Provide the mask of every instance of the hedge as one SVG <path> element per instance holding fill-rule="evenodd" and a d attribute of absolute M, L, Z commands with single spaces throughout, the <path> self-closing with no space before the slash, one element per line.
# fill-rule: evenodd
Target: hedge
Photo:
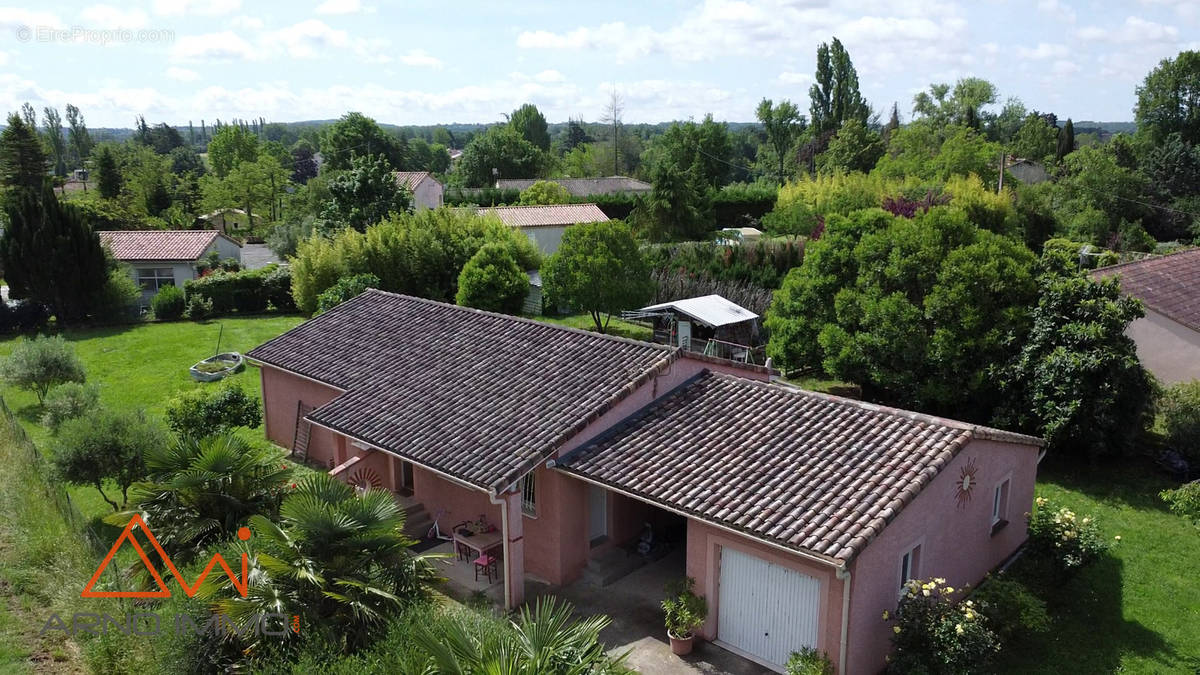
<path fill-rule="evenodd" d="M 216 272 L 200 278 L 186 282 L 184 288 L 189 300 L 194 296 L 202 298 L 212 303 L 213 314 L 223 314 L 235 311 L 242 313 L 260 313 L 271 307 L 276 311 L 289 312 L 296 310 L 291 294 L 291 275 L 289 266 L 270 265 L 261 269 L 236 272 Z"/>

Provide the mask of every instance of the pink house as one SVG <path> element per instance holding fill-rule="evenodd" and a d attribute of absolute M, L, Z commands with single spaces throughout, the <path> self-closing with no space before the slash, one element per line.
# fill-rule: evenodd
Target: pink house
<path fill-rule="evenodd" d="M 720 361 L 681 350 L 371 290 L 251 351 L 249 357 L 261 366 L 268 438 L 284 446 L 303 443 L 308 454 L 351 482 L 388 488 L 453 522 L 483 515 L 500 524 L 506 605 L 520 605 L 527 576 L 559 587 L 577 581 L 592 558 L 632 543 L 648 525 L 686 548 L 686 570 L 710 605 L 702 637 L 778 671 L 790 652 L 808 644 L 826 652 L 844 673 L 875 673 L 883 667 L 891 633 L 880 612 L 893 608 L 906 578 L 944 576 L 954 587 L 975 583 L 1014 552 L 1025 539 L 1022 516 L 1031 507 L 1040 439 L 801 390 L 770 381 L 768 369 Z"/>

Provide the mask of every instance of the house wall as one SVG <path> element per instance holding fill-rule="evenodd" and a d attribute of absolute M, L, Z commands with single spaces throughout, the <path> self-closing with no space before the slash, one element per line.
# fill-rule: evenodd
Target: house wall
<path fill-rule="evenodd" d="M 175 285 L 182 290 L 185 283 L 195 278 L 196 274 L 194 263 L 190 262 L 156 261 L 122 261 L 128 266 L 131 278 L 135 284 L 139 283 L 138 271 L 145 269 L 154 269 L 171 268 Z M 142 290 L 142 304 L 147 306 L 157 291 L 152 289 Z"/>
<path fill-rule="evenodd" d="M 556 252 L 561 244 L 562 238 L 566 228 L 565 224 L 564 226 L 549 226 L 523 227 L 519 228 L 539 250 L 543 255 L 547 256 Z"/>
<path fill-rule="evenodd" d="M 875 673 L 883 669 L 890 647 L 891 625 L 880 618 L 883 611 L 896 609 L 900 585 L 900 562 L 903 554 L 919 544 L 921 548 L 916 576 L 923 579 L 942 577 L 955 589 L 974 585 L 1015 551 L 1026 540 L 1025 514 L 1032 508 L 1038 451 L 1036 447 L 980 440 L 971 443 L 876 537 L 851 565 L 851 601 L 847 673 Z M 991 520 L 994 489 L 1006 477 L 1010 479 L 1007 513 L 1008 525 L 992 535 Z M 959 508 L 955 489 L 961 484 L 961 470 L 973 461 L 976 468 L 975 486 L 970 501 Z"/>
<path fill-rule="evenodd" d="M 260 377 L 262 385 L 264 410 L 264 427 L 267 439 L 283 447 L 291 449 L 294 437 L 298 403 L 302 401 L 307 405 L 318 407 L 325 404 L 342 393 L 338 389 L 303 378 L 265 364 L 260 367 Z M 339 444 L 333 433 L 322 427 L 312 425 L 308 450 L 309 456 L 327 466 L 330 460 L 340 463 L 337 458 Z M 346 457 L 344 438 L 342 444 L 343 462 Z"/>
<path fill-rule="evenodd" d="M 443 205 L 443 197 L 444 189 L 441 183 L 427 176 L 417 185 L 414 191 L 414 204 L 419 209 L 435 209 Z"/>
<path fill-rule="evenodd" d="M 1126 334 L 1135 341 L 1138 355 L 1144 366 L 1164 384 L 1168 385 L 1200 378 L 1200 333 L 1147 308 L 1145 316 L 1132 322 L 1126 330 Z"/>
<path fill-rule="evenodd" d="M 202 257 L 208 255 L 210 251 L 216 250 L 219 254 L 221 259 L 232 258 L 240 262 L 241 260 L 241 247 L 234 242 L 224 237 L 218 236 L 214 241 L 205 251 Z"/>
<path fill-rule="evenodd" d="M 752 539 L 736 535 L 698 521 L 688 519 L 686 574 L 696 580 L 696 593 L 706 598 L 709 609 L 708 618 L 698 634 L 705 639 L 719 639 L 717 629 L 720 610 L 719 593 L 719 564 L 721 548 L 730 547 L 815 578 L 820 584 L 820 606 L 818 610 L 818 626 L 817 647 L 824 652 L 837 664 L 840 652 L 841 624 L 843 601 L 843 582 L 836 578 L 835 567 L 810 561 Z"/>

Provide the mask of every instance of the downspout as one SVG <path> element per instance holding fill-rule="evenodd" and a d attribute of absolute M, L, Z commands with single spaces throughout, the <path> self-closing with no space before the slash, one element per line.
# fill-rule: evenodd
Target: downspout
<path fill-rule="evenodd" d="M 513 609 L 512 604 L 512 591 L 510 582 L 509 567 L 510 561 L 509 538 L 508 504 L 507 499 L 502 498 L 498 500 L 495 488 L 489 488 L 488 495 L 491 504 L 501 505 L 502 545 L 504 569 L 504 584 L 505 606 L 506 611 Z"/>
<path fill-rule="evenodd" d="M 848 627 L 851 581 L 851 573 L 845 565 L 837 568 L 835 574 L 836 578 L 843 581 L 843 599 L 839 653 L 839 672 L 844 673 L 848 672 L 846 659 L 848 650 Z"/>

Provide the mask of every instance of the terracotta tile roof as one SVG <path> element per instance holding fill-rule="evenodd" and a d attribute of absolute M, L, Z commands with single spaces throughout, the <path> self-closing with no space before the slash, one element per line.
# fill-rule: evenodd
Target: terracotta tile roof
<path fill-rule="evenodd" d="M 425 171 L 419 172 L 394 172 L 398 184 L 407 188 L 411 191 L 415 190 L 422 180 L 430 176 L 430 172 Z"/>
<path fill-rule="evenodd" d="M 1043 442 L 1027 436 L 706 371 L 558 462 L 561 469 L 683 512 L 842 565 L 860 552 L 972 439 L 981 438 L 1038 446 Z"/>
<path fill-rule="evenodd" d="M 132 230 L 128 231 L 99 231 L 98 234 L 103 245 L 108 246 L 117 260 L 157 260 L 190 261 L 199 259 L 216 238 L 222 235 L 216 230 Z"/>
<path fill-rule="evenodd" d="M 649 192 L 652 188 L 651 184 L 633 178 L 622 176 L 610 176 L 594 178 L 570 178 L 554 179 L 550 181 L 565 187 L 572 196 L 581 197 L 587 197 L 593 195 L 605 195 L 630 193 L 635 194 Z M 525 190 L 540 179 L 501 179 L 496 182 L 497 189 L 508 189 Z"/>
<path fill-rule="evenodd" d="M 504 224 L 513 227 L 557 226 L 608 221 L 609 219 L 596 204 L 564 204 L 562 205 L 534 206 L 514 206 L 490 207 L 479 212 L 494 213 Z"/>
<path fill-rule="evenodd" d="M 1140 299 L 1146 307 L 1196 331 L 1200 331 L 1200 248 L 1198 248 L 1092 270 L 1090 276 L 1095 279 L 1119 276 L 1122 292 Z"/>
<path fill-rule="evenodd" d="M 677 358 L 676 349 L 430 301 L 372 290 L 250 351 L 248 357 L 334 386 L 347 391 L 308 416 L 313 421 L 485 489 L 506 487 L 553 452 L 558 445 Z"/>

